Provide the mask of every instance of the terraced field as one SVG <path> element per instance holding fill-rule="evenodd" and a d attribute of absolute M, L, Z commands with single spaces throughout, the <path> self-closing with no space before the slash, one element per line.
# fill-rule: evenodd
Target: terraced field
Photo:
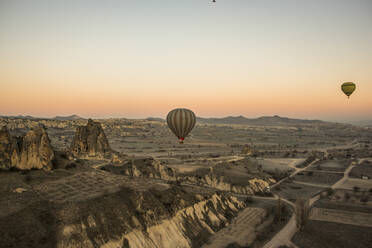
<path fill-rule="evenodd" d="M 340 185 L 339 184 L 339 188 L 344 189 L 352 190 L 354 187 L 358 187 L 363 190 L 368 190 L 372 189 L 372 181 L 371 179 L 367 180 L 360 179 L 348 178 Z"/>
<path fill-rule="evenodd" d="M 140 180 L 134 179 L 124 176 L 112 174 L 101 170 L 92 170 L 85 172 L 79 173 L 72 176 L 34 186 L 34 188 L 40 195 L 48 200 L 58 203 L 63 203 L 69 201 L 81 201 L 97 197 L 104 194 L 113 193 L 119 190 L 121 186 L 126 186 L 135 188 L 138 190 L 144 190 L 150 188 L 155 182 L 157 187 L 169 187 L 169 184 L 162 184 L 151 179 L 145 184 Z"/>

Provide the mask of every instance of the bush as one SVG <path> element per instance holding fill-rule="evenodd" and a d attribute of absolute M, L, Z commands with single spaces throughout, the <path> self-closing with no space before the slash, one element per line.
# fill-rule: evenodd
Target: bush
<path fill-rule="evenodd" d="M 25 178 L 25 182 L 27 182 L 27 183 L 32 181 L 32 179 L 31 175 L 27 175 Z"/>
<path fill-rule="evenodd" d="M 360 200 L 360 202 L 365 203 L 367 203 L 369 201 L 368 196 L 363 196 Z"/>
<path fill-rule="evenodd" d="M 360 188 L 361 187 L 355 186 L 353 188 L 354 193 L 355 192 L 359 192 Z"/>
<path fill-rule="evenodd" d="M 72 169 L 76 167 L 76 164 L 72 162 L 72 163 L 67 164 L 65 167 L 66 170 Z"/>
<path fill-rule="evenodd" d="M 351 196 L 350 195 L 347 191 L 344 196 L 345 200 L 349 200 Z"/>
<path fill-rule="evenodd" d="M 332 196 L 335 192 L 335 190 L 334 190 L 331 188 L 327 190 L 327 196 Z"/>
<path fill-rule="evenodd" d="M 255 202 L 254 201 L 252 197 L 248 196 L 245 200 L 245 202 L 246 204 L 251 203 Z"/>

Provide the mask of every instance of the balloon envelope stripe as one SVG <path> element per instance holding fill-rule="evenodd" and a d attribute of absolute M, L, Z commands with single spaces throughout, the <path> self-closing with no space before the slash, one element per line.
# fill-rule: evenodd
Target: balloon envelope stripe
<path fill-rule="evenodd" d="M 171 111 L 170 111 L 167 116 L 167 123 L 172 132 L 180 139 L 182 138 L 182 139 L 186 137 L 195 125 L 195 115 L 191 110 L 185 109 L 175 109 Z"/>
<path fill-rule="evenodd" d="M 349 97 L 355 90 L 356 89 L 356 85 L 352 82 L 346 82 L 342 84 L 341 89 L 344 93 L 346 95 Z"/>

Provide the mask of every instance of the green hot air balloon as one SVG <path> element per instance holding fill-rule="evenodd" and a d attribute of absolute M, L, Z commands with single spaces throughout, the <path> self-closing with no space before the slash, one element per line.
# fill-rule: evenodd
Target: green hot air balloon
<path fill-rule="evenodd" d="M 342 90 L 348 97 L 349 98 L 351 94 L 355 91 L 356 87 L 356 85 L 352 82 L 346 82 L 342 84 L 341 88 Z"/>
<path fill-rule="evenodd" d="M 195 125 L 196 121 L 196 119 L 195 115 L 191 110 L 182 108 L 178 108 L 169 112 L 167 116 L 167 122 L 168 126 L 174 134 L 178 137 L 181 144 L 182 144 L 186 136 L 188 135 Z"/>

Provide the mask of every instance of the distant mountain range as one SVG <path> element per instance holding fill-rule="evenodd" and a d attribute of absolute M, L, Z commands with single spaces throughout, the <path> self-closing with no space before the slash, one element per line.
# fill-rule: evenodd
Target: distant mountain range
<path fill-rule="evenodd" d="M 294 119 L 285 117 L 281 117 L 276 115 L 274 116 L 267 116 L 256 118 L 247 118 L 243 116 L 231 116 L 220 118 L 207 118 L 197 117 L 197 122 L 201 123 L 220 124 L 229 124 L 252 125 L 272 125 L 295 124 L 316 124 L 325 123 L 325 122 L 318 120 L 312 120 Z"/>
<path fill-rule="evenodd" d="M 43 120 L 47 119 L 62 120 L 75 120 L 86 119 L 77 115 L 63 116 L 57 116 L 53 118 L 39 117 L 35 117 L 27 115 L 28 116 L 19 115 L 17 116 L 0 116 L 0 117 L 5 118 L 25 119 L 43 119 Z"/>
<path fill-rule="evenodd" d="M 77 115 L 72 115 L 68 116 L 57 116 L 51 119 L 60 120 L 75 120 L 86 119 L 84 118 L 83 118 Z"/>
<path fill-rule="evenodd" d="M 359 126 L 372 126 L 372 120 L 362 120 L 360 121 L 352 121 L 348 122 L 348 123 Z"/>
<path fill-rule="evenodd" d="M 148 121 L 166 121 L 164 119 L 156 117 L 149 117 L 145 119 Z"/>
<path fill-rule="evenodd" d="M 294 119 L 286 117 L 282 117 L 277 115 L 271 116 L 265 116 L 257 118 L 248 118 L 241 116 L 232 116 L 217 118 L 209 118 L 197 117 L 197 123 L 216 124 L 228 124 L 251 125 L 262 125 L 266 126 L 281 125 L 286 125 L 290 124 L 294 125 L 299 124 L 310 124 L 333 123 L 331 122 L 318 120 Z M 18 116 L 0 116 L 0 117 L 7 118 L 32 119 L 43 119 L 66 120 L 83 120 L 86 119 L 77 115 L 63 116 L 57 116 L 53 118 L 47 118 L 28 116 L 24 116 L 20 115 Z M 361 126 L 372 126 L 372 120 L 367 121 L 341 122 L 347 124 L 351 124 Z M 166 120 L 161 118 L 155 117 L 150 117 L 145 120 L 154 121 L 164 121 Z"/>
<path fill-rule="evenodd" d="M 274 116 L 267 116 L 256 118 L 247 118 L 243 116 L 232 116 L 217 118 L 210 118 L 196 117 L 197 123 L 216 124 L 229 124 L 252 125 L 273 125 L 296 124 L 315 124 L 326 123 L 326 122 L 319 120 L 291 119 L 293 118 L 281 117 L 276 115 Z M 150 117 L 145 120 L 154 121 L 165 121 L 164 119 L 155 117 Z"/>
<path fill-rule="evenodd" d="M 27 116 L 19 115 L 17 116 L 0 116 L 0 117 L 5 118 L 9 118 L 24 119 L 38 119 L 40 118 L 36 118 L 32 116 Z"/>

